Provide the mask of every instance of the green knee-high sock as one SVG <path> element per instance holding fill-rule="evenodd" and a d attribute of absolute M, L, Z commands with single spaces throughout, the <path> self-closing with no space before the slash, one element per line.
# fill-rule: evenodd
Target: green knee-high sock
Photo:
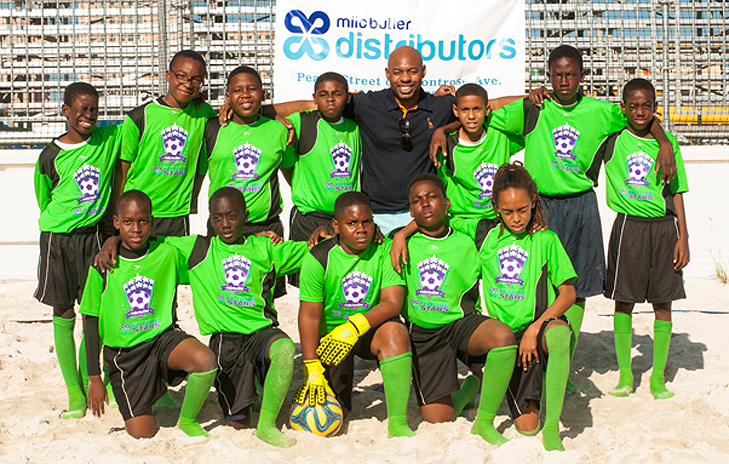
<path fill-rule="evenodd" d="M 608 393 L 614 396 L 623 397 L 628 396 L 633 390 L 633 377 L 631 363 L 632 331 L 632 315 L 618 312 L 614 313 L 614 335 L 616 355 L 620 374 L 619 381 L 616 387 Z"/>
<path fill-rule="evenodd" d="M 204 373 L 190 373 L 188 377 L 185 396 L 182 404 L 178 426 L 184 433 L 191 437 L 198 436 L 209 436 L 207 433 L 197 421 L 197 416 L 209 392 L 218 369 L 214 369 Z"/>
<path fill-rule="evenodd" d="M 296 442 L 295 438 L 288 437 L 276 428 L 276 420 L 292 380 L 294 356 L 295 350 L 293 341 L 288 338 L 282 338 L 275 341 L 270 345 L 269 352 L 270 364 L 268 368 L 264 384 L 261 406 L 256 435 L 260 439 L 272 445 L 285 448 L 293 446 Z"/>
<path fill-rule="evenodd" d="M 569 366 L 571 367 L 572 362 L 576 348 L 584 316 L 586 301 L 582 301 L 577 303 L 576 303 L 565 312 L 565 316 L 568 318 L 571 331 L 570 349 Z M 566 390 L 572 392 L 577 388 L 568 377 Z"/>
<path fill-rule="evenodd" d="M 496 413 L 502 401 L 513 372 L 517 350 L 517 346 L 513 345 L 489 350 L 484 368 L 483 385 L 477 415 L 471 430 L 472 434 L 478 435 L 488 442 L 498 446 L 509 441 L 494 428 L 493 423 Z"/>
<path fill-rule="evenodd" d="M 478 393 L 479 381 L 475 375 L 469 375 L 464 380 L 459 390 L 451 395 L 454 408 L 454 421 L 467 406 L 472 405 Z"/>
<path fill-rule="evenodd" d="M 672 322 L 668 321 L 654 320 L 654 351 L 653 368 L 650 380 L 650 390 L 655 399 L 666 399 L 675 395 L 669 390 L 665 387 L 664 372 L 667 360 L 670 344 L 672 328 Z"/>
<path fill-rule="evenodd" d="M 569 328 L 564 326 L 557 326 L 546 331 L 545 338 L 548 351 L 548 362 L 546 370 L 546 406 L 544 426 L 542 430 L 543 443 L 546 450 L 551 451 L 564 451 L 559 434 L 559 421 L 562 409 L 567 379 L 569 374 L 569 361 L 570 339 Z"/>
<path fill-rule="evenodd" d="M 67 388 L 69 400 L 69 407 L 61 416 L 65 419 L 85 417 L 86 407 L 86 398 L 77 365 L 76 350 L 74 338 L 74 334 L 75 318 L 68 319 L 57 316 L 53 316 L 54 339 L 55 349 L 63 377 Z"/>
<path fill-rule="evenodd" d="M 388 437 L 413 437 L 415 434 L 409 427 L 407 423 L 407 409 L 410 391 L 412 366 L 412 353 L 408 352 L 403 354 L 383 359 L 379 363 L 382 376 L 385 393 L 388 416 Z"/>

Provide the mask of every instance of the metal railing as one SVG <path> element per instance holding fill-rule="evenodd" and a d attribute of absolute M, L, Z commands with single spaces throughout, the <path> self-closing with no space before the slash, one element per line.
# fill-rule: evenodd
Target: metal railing
<path fill-rule="evenodd" d="M 64 88 L 73 81 L 90 81 L 100 92 L 101 121 L 120 122 L 124 114 L 153 96 L 167 91 L 164 75 L 170 56 L 181 49 L 193 48 L 205 56 L 209 75 L 205 89 L 207 99 L 215 106 L 223 102 L 226 73 L 242 63 L 257 67 L 271 96 L 272 88 L 275 0 L 0 0 L 0 146 L 30 146 L 44 144 L 65 129 L 59 113 Z M 623 84 L 634 77 L 646 77 L 656 85 L 662 118 L 670 129 L 686 142 L 727 142 L 729 138 L 729 110 L 727 79 L 729 8 L 724 1 L 696 0 L 526 0 L 526 90 L 546 84 L 545 67 L 549 51 L 564 42 L 581 49 L 588 72 L 583 88 L 587 94 L 617 102 Z"/>

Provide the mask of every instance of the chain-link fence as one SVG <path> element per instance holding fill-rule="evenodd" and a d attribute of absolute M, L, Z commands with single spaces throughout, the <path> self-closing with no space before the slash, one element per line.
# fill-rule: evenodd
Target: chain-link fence
<path fill-rule="evenodd" d="M 222 103 L 225 74 L 242 63 L 257 67 L 271 93 L 275 0 L 0 0 L 0 146 L 23 146 L 44 144 L 65 127 L 59 113 L 64 88 L 73 81 L 89 81 L 101 92 L 101 121 L 119 122 L 124 114 L 150 97 L 165 91 L 164 71 L 172 54 L 181 49 L 192 48 L 206 56 L 209 74 L 205 90 L 207 98 L 214 106 Z M 582 51 L 588 73 L 584 88 L 587 94 L 617 102 L 622 85 L 637 75 L 655 82 L 662 114 L 668 113 L 669 128 L 688 141 L 729 141 L 729 104 L 727 100 L 727 28 L 729 13 L 726 2 L 717 0 L 568 0 L 526 0 L 526 90 L 546 83 L 545 66 L 548 51 L 563 43 L 575 45 Z"/>

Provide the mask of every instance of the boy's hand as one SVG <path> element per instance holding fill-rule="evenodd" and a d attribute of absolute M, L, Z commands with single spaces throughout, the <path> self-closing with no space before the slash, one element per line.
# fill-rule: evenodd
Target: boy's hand
<path fill-rule="evenodd" d="M 277 245 L 283 242 L 283 238 L 273 231 L 263 231 L 255 234 L 253 234 L 257 237 L 267 237 L 271 238 L 271 242 L 273 245 Z"/>
<path fill-rule="evenodd" d="M 687 238 L 679 238 L 674 248 L 673 258 L 674 268 L 677 271 L 682 269 L 689 263 L 690 257 L 689 247 Z"/>
<path fill-rule="evenodd" d="M 117 264 L 118 249 L 121 242 L 121 236 L 113 236 L 105 241 L 101 249 L 94 258 L 93 265 L 95 268 L 99 269 L 102 274 L 106 271 L 113 272 L 113 271 Z"/>
<path fill-rule="evenodd" d="M 297 139 L 295 129 L 291 121 L 286 118 L 282 117 L 283 116 L 276 115 L 275 120 L 282 123 L 287 129 L 289 133 L 286 145 L 289 147 L 294 147 L 296 143 Z"/>
<path fill-rule="evenodd" d="M 318 359 L 304 361 L 304 374 L 306 378 L 305 383 L 297 391 L 294 396 L 294 403 L 304 404 L 308 395 L 310 407 L 318 404 L 324 404 L 326 400 L 326 393 L 328 392 L 333 395 L 333 393 L 324 375 L 325 370 L 321 363 Z"/>
<path fill-rule="evenodd" d="M 534 362 L 539 362 L 539 358 L 537 350 L 537 339 L 540 326 L 536 323 L 532 323 L 523 334 L 521 342 L 519 346 L 519 352 L 517 360 L 518 363 L 523 369 L 525 371 L 532 366 Z"/>
<path fill-rule="evenodd" d="M 307 241 L 309 248 L 311 248 L 317 244 L 321 240 L 331 239 L 334 235 L 334 231 L 327 226 L 320 226 L 315 230 Z"/>
<path fill-rule="evenodd" d="M 537 107 L 541 107 L 543 102 L 547 99 L 551 98 L 551 95 L 547 88 L 542 86 L 531 91 L 528 96 L 529 100 Z"/>
<path fill-rule="evenodd" d="M 456 91 L 454 86 L 446 85 L 441 85 L 436 91 L 433 96 L 440 96 L 451 95 L 455 96 Z"/>
<path fill-rule="evenodd" d="M 382 232 L 378 225 L 376 223 L 375 226 L 373 239 L 375 243 L 382 243 L 385 241 L 386 237 Z"/>
<path fill-rule="evenodd" d="M 223 127 L 227 126 L 228 121 L 232 118 L 233 112 L 232 108 L 226 101 L 221 107 L 218 113 L 219 124 Z"/>
<path fill-rule="evenodd" d="M 100 375 L 93 376 L 89 376 L 89 382 L 87 396 L 88 405 L 94 416 L 100 417 L 104 412 L 104 403 L 109 404 L 107 392 Z"/>
<path fill-rule="evenodd" d="M 394 234 L 390 253 L 392 266 L 399 273 L 401 272 L 404 265 L 407 265 L 408 261 L 407 244 L 407 235 L 402 230 Z"/>
<path fill-rule="evenodd" d="M 672 180 L 676 173 L 675 155 L 671 144 L 666 144 L 668 145 L 659 147 L 659 151 L 656 160 L 654 172 L 658 173 L 660 168 L 660 175 L 661 179 L 664 183 L 668 183 Z"/>
<path fill-rule="evenodd" d="M 441 127 L 436 129 L 435 129 L 431 137 L 429 156 L 436 168 L 439 168 L 441 164 L 437 156 L 440 151 L 446 156 L 447 150 L 446 137 L 445 130 Z"/>
<path fill-rule="evenodd" d="M 348 354 L 357 342 L 359 338 L 367 332 L 370 328 L 369 322 L 364 315 L 359 313 L 353 315 L 344 323 L 336 327 L 321 340 L 316 352 L 320 359 L 329 364 L 334 365 L 338 365 Z"/>

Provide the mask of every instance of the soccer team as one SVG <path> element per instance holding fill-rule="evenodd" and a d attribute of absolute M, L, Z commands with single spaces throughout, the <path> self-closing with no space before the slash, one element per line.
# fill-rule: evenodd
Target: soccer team
<path fill-rule="evenodd" d="M 122 125 L 96 127 L 99 94 L 90 84 L 74 83 L 66 89 L 62 109 L 69 130 L 44 148 L 36 166 L 35 187 L 41 213 L 38 300 L 53 307 L 54 342 L 70 402 L 64 418 L 84 417 L 87 406 L 98 416 L 110 401 L 118 406 L 130 436 L 151 438 L 157 430 L 153 406 L 170 404 L 166 387 L 188 379 L 178 425 L 188 436 L 208 435 L 195 419 L 213 384 L 228 426 L 249 428 L 252 407 L 261 394 L 256 436 L 273 445 L 290 448 L 296 441 L 276 428 L 276 420 L 292 381 L 295 344 L 278 326 L 274 298 L 285 294 L 285 274 L 301 289 L 298 322 L 305 381 L 293 397 L 296 403 L 322 404 L 333 394 L 346 414 L 352 409 L 354 356 L 378 361 L 383 380 L 390 437 L 413 436 L 406 415 L 411 383 L 426 422 L 451 422 L 480 395 L 472 432 L 498 446 L 506 441 L 492 423 L 505 396 L 517 431 L 528 436 L 540 432 L 546 450 L 563 450 L 558 423 L 570 371 L 587 297 L 602 293 L 615 301 L 614 333 L 620 380 L 611 394 L 625 397 L 634 390 L 630 361 L 633 304 L 648 301 L 655 307 L 654 365 L 649 388 L 655 399 L 672 397 L 663 378 L 671 335 L 671 301 L 685 297 L 681 270 L 689 261 L 688 236 L 682 196 L 688 186 L 676 138 L 663 132 L 655 117 L 655 90 L 647 80 L 634 79 L 624 87 L 620 106 L 590 98 L 579 91 L 585 72 L 579 51 L 564 44 L 550 53 L 548 77 L 553 90 L 535 89 L 529 96 L 492 99 L 477 84 L 440 88 L 433 96 L 419 86 L 426 70 L 416 49 L 401 46 L 390 54 L 385 72 L 391 88 L 350 95 L 345 77 L 333 72 L 321 74 L 314 85 L 314 99 L 266 106 L 260 76 L 252 67 L 240 66 L 228 75 L 225 104 L 218 115 L 198 97 L 207 74 L 204 59 L 192 50 L 176 53 L 167 70 L 168 93 L 129 112 Z M 208 348 L 176 326 L 177 285 L 190 284 L 200 334 L 211 335 Z M 618 213 L 609 242 L 607 273 L 594 186 L 602 163 L 606 169 L 608 205 Z M 189 237 L 189 223 L 205 173 L 210 179 L 208 234 Z M 283 241 L 278 170 L 292 186 L 291 240 Z M 77 359 L 74 336 L 76 300 L 83 315 L 84 333 Z M 457 359 L 473 372 L 459 382 Z M 524 149 L 524 163 L 510 163 L 511 156 Z M 539 420 L 541 399 L 545 399 L 544 424 Z"/>

